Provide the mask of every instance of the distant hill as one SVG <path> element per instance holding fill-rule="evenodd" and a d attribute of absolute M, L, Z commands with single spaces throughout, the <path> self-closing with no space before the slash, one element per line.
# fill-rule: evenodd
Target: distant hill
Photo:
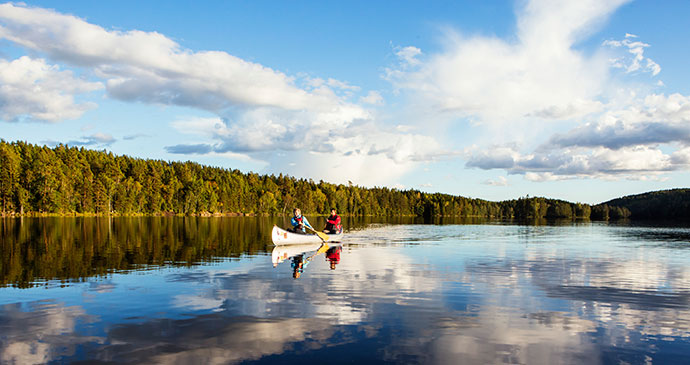
<path fill-rule="evenodd" d="M 611 207 L 627 208 L 630 212 L 630 218 L 635 219 L 683 219 L 690 218 L 690 189 L 671 189 L 644 193 L 615 199 L 605 202 L 599 205 L 607 205 Z"/>

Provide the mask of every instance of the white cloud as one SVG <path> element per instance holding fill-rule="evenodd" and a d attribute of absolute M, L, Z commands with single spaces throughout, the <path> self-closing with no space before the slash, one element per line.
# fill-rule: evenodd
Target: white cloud
<path fill-rule="evenodd" d="M 60 14 L 50 10 L 3 4 L 0 8 L 0 37 L 36 51 L 44 52 L 53 58 L 84 66 L 93 67 L 104 78 L 108 79 L 107 87 L 110 95 L 121 99 L 197 106 L 209 109 L 219 109 L 229 104 L 272 105 L 292 109 L 305 107 L 310 99 L 307 93 L 294 87 L 290 78 L 283 74 L 253 63 L 247 62 L 223 52 L 192 52 L 182 48 L 172 40 L 156 32 L 129 31 L 125 32 L 109 31 L 73 16 Z"/>
<path fill-rule="evenodd" d="M 679 94 L 665 95 L 651 94 L 643 97 L 627 100 L 622 109 L 611 109 L 601 114 L 596 121 L 584 124 L 565 133 L 557 133 L 531 153 L 520 152 L 516 144 L 483 148 L 475 146 L 465 150 L 466 166 L 484 169 L 503 169 L 512 174 L 522 174 L 528 181 L 549 181 L 580 178 L 617 179 L 661 179 L 663 174 L 673 171 L 687 170 L 690 165 L 687 150 L 690 143 L 690 98 Z"/>
<path fill-rule="evenodd" d="M 0 59 L 0 119 L 7 121 L 15 121 L 25 119 L 52 122 L 80 117 L 85 111 L 94 107 L 93 103 L 76 103 L 73 97 L 78 94 L 103 88 L 100 83 L 91 82 L 75 77 L 71 71 L 65 70 L 61 71 L 57 65 L 49 65 L 44 59 L 33 59 L 25 55 L 17 59 L 10 61 Z"/>
<path fill-rule="evenodd" d="M 606 179 L 662 179 L 660 175 L 673 171 L 686 171 L 690 166 L 688 151 L 690 144 L 690 98 L 679 94 L 666 95 L 650 94 L 641 99 L 632 99 L 623 109 L 606 111 L 596 122 L 586 123 L 567 132 L 554 135 L 534 152 L 527 154 L 521 153 L 513 146 L 496 146 L 484 149 L 474 148 L 467 152 L 467 166 L 485 169 L 504 169 L 513 174 L 524 174 L 529 181 L 545 181 L 586 177 Z"/>
<path fill-rule="evenodd" d="M 96 133 L 94 134 L 87 137 L 87 138 L 96 142 L 105 144 L 108 143 L 112 143 L 117 140 L 112 136 L 112 135 L 104 133 Z"/>
<path fill-rule="evenodd" d="M 498 176 L 497 179 L 489 179 L 484 182 L 485 185 L 494 186 L 508 186 L 509 184 L 507 179 L 503 176 Z"/>
<path fill-rule="evenodd" d="M 512 174 L 520 174 L 530 181 L 549 181 L 580 178 L 619 179 L 659 179 L 661 174 L 676 170 L 683 170 L 688 168 L 688 155 L 686 150 L 676 152 L 670 155 L 665 153 L 657 147 L 639 146 L 625 147 L 614 150 L 605 147 L 587 148 L 560 149 L 552 151 L 540 151 L 530 154 L 518 154 L 513 157 L 511 164 L 496 165 L 495 160 L 501 160 L 500 154 L 492 160 L 490 151 L 477 151 L 478 158 L 470 154 L 469 160 L 474 163 L 469 166 L 487 170 L 494 169 L 503 169 Z"/>
<path fill-rule="evenodd" d="M 396 131 L 403 132 L 409 132 L 417 129 L 417 127 L 412 125 L 397 125 L 395 128 Z"/>
<path fill-rule="evenodd" d="M 411 46 L 407 46 L 405 47 L 397 47 L 395 51 L 396 56 L 398 56 L 404 64 L 411 66 L 418 65 L 420 62 L 418 58 L 422 53 L 421 49 Z"/>
<path fill-rule="evenodd" d="M 603 45 L 613 48 L 627 48 L 628 56 L 622 56 L 611 60 L 612 67 L 624 69 L 626 73 L 643 72 L 648 72 L 655 76 L 659 74 L 661 70 L 661 68 L 656 62 L 649 58 L 644 56 L 644 49 L 650 46 L 649 44 L 634 40 L 638 36 L 626 33 L 625 39 L 621 41 L 613 40 L 608 40 L 603 43 Z"/>
<path fill-rule="evenodd" d="M 519 152 L 515 150 L 513 146 L 492 146 L 486 149 L 480 149 L 476 146 L 474 146 L 465 151 L 466 161 L 466 167 L 476 167 L 484 169 L 506 168 L 510 168 L 514 166 L 516 160 L 520 158 Z"/>
<path fill-rule="evenodd" d="M 552 136 L 549 141 L 543 148 L 566 147 L 595 147 L 600 146 L 613 149 L 629 146 L 665 144 L 676 142 L 683 144 L 690 143 L 690 98 L 676 93 L 668 96 L 657 94 L 650 94 L 641 99 L 634 99 L 625 108 L 617 110 L 610 110 L 602 114 L 596 122 L 590 122 L 564 133 Z"/>
<path fill-rule="evenodd" d="M 367 95 L 360 98 L 360 102 L 365 103 L 363 104 L 378 105 L 382 105 L 384 101 L 384 100 L 380 93 L 376 91 L 370 91 Z"/>
<path fill-rule="evenodd" d="M 171 126 L 178 131 L 187 134 L 194 134 L 206 137 L 213 137 L 217 135 L 227 135 L 228 133 L 227 127 L 221 118 L 215 117 L 205 117 L 207 118 L 190 116 L 181 118 L 171 123 Z"/>
<path fill-rule="evenodd" d="M 423 62 L 414 57 L 420 52 L 397 52 L 404 65 L 417 65 L 413 68 L 388 70 L 385 75 L 400 89 L 410 91 L 412 100 L 420 100 L 419 105 L 432 111 L 440 110 L 457 116 L 477 118 L 481 122 L 493 122 L 508 123 L 527 116 L 564 119 L 582 116 L 601 109 L 599 99 L 608 77 L 608 63 L 602 55 L 597 54 L 590 56 L 574 49 L 574 45 L 592 30 L 625 1 L 621 0 L 604 1 L 594 0 L 570 2 L 535 1 L 528 2 L 518 13 L 518 26 L 517 39 L 513 42 L 481 36 L 464 36 L 452 33 L 447 38 L 447 47 L 442 53 L 430 55 Z"/>
<path fill-rule="evenodd" d="M 466 152 L 467 166 L 485 169 L 504 169 L 512 174 L 523 174 L 529 181 L 546 181 L 577 178 L 624 179 L 663 179 L 662 175 L 674 171 L 686 171 L 690 166 L 690 101 L 690 97 L 677 94 L 668 95 L 651 94 L 640 98 L 634 98 L 626 102 L 623 108 L 608 110 L 595 121 L 584 124 L 566 132 L 552 135 L 549 140 L 531 153 L 520 153 L 515 146 L 494 146 L 483 149 L 476 147 Z"/>
<path fill-rule="evenodd" d="M 335 97 L 328 87 L 321 87 L 309 92 L 296 86 L 292 77 L 255 63 L 248 62 L 224 52 L 214 51 L 194 52 L 185 48 L 160 33 L 136 31 L 109 31 L 74 16 L 61 14 L 50 10 L 3 3 L 0 7 L 0 37 L 30 49 L 48 54 L 50 57 L 77 65 L 93 68 L 98 75 L 107 80 L 107 90 L 110 96 L 127 101 L 182 105 L 217 111 L 237 106 L 271 107 L 295 111 L 306 110 L 339 112 L 343 108 L 342 122 L 346 123 L 352 121 L 347 111 L 359 108 Z M 323 84 L 341 89 L 354 90 L 358 88 L 330 78 Z M 367 113 L 360 109 L 357 114 L 364 117 Z"/>
<path fill-rule="evenodd" d="M 166 147 L 172 153 L 212 155 L 265 160 L 267 169 L 338 182 L 350 180 L 367 185 L 392 183 L 416 167 L 419 162 L 457 155 L 430 136 L 419 133 L 421 123 L 464 118 L 514 139 L 502 146 L 466 148 L 466 166 L 484 169 L 502 169 L 534 181 L 575 178 L 657 178 L 668 171 L 687 170 L 690 111 L 688 96 L 646 94 L 613 79 L 611 67 L 620 67 L 627 74 L 649 73 L 656 76 L 662 67 L 643 54 L 648 45 L 629 32 L 624 39 L 603 42 L 601 49 L 589 54 L 578 49 L 578 45 L 627 0 L 560 2 L 532 0 L 517 10 L 517 32 L 511 40 L 449 33 L 442 53 L 429 54 L 414 46 L 392 48 L 399 62 L 384 72 L 395 88 L 409 96 L 416 113 L 404 113 L 424 117 L 417 120 L 398 120 L 390 128 L 375 121 L 375 113 L 365 105 L 383 105 L 382 95 L 336 79 L 294 76 L 217 51 L 192 51 L 159 33 L 136 31 L 110 31 L 76 17 L 45 9 L 9 4 L 0 5 L 0 37 L 51 58 L 90 70 L 104 81 L 108 95 L 119 100 L 188 106 L 213 112 L 217 117 L 184 119 L 172 123 L 179 132 L 193 136 L 195 140 Z M 46 66 L 69 82 L 71 88 L 53 88 L 67 98 L 56 111 L 31 118 L 54 121 L 80 115 L 90 104 L 75 104 L 71 95 L 96 89 L 100 84 L 83 82 L 55 66 Z M 570 130 L 554 133 L 554 126 L 543 141 L 514 140 L 529 131 L 544 136 L 543 121 L 567 121 Z M 28 107 L 19 112 L 0 108 L 8 119 L 28 115 Z M 624 53 L 611 64 L 610 54 Z M 56 99 L 44 97 L 35 106 Z M 518 149 L 539 146 L 531 152 Z M 12 105 L 31 105 L 14 100 Z"/>
<path fill-rule="evenodd" d="M 517 32 L 511 41 L 484 36 L 469 36 L 451 32 L 447 33 L 445 50 L 421 58 L 422 51 L 396 53 L 400 60 L 396 68 L 386 70 L 385 75 L 400 91 L 407 92 L 413 105 L 442 119 L 450 116 L 451 124 L 469 120 L 478 129 L 488 129 L 495 143 L 497 138 L 507 139 L 500 145 L 475 145 L 465 149 L 466 168 L 503 169 L 510 174 L 519 174 L 531 181 L 546 181 L 583 178 L 612 179 L 663 179 L 668 172 L 688 169 L 690 159 L 686 150 L 690 143 L 690 98 L 679 94 L 665 95 L 648 93 L 664 83 L 652 80 L 649 85 L 628 83 L 622 76 L 646 73 L 656 77 L 662 67 L 643 53 L 649 46 L 633 34 L 627 33 L 624 39 L 604 41 L 599 49 L 586 53 L 578 49 L 578 44 L 599 28 L 609 15 L 628 0 L 561 2 L 530 0 L 517 10 Z M 561 121 L 548 129 L 544 129 L 544 121 Z M 623 69 L 623 75 L 610 73 L 611 67 Z M 560 125 L 570 125 L 571 130 L 558 132 Z M 497 184 L 503 182 L 489 179 L 484 184 Z M 534 149 L 527 152 L 518 146 Z M 613 62 L 609 60 L 613 54 L 617 55 Z"/>
<path fill-rule="evenodd" d="M 122 137 L 124 141 L 125 140 L 133 140 L 141 138 L 149 138 L 152 136 L 144 133 L 135 133 L 133 134 L 127 135 Z"/>
<path fill-rule="evenodd" d="M 191 118 L 174 122 L 173 127 L 181 132 L 202 136 L 211 142 L 204 143 L 172 146 L 167 147 L 168 152 L 190 154 L 225 153 L 235 151 L 243 151 L 256 154 L 271 153 L 267 160 L 268 170 L 285 172 L 299 176 L 306 176 L 344 184 L 349 180 L 368 186 L 394 181 L 414 168 L 418 162 L 435 160 L 453 155 L 453 152 L 444 151 L 439 143 L 432 137 L 407 132 L 382 130 L 371 121 L 355 123 L 346 129 L 327 125 L 317 129 L 310 130 L 307 126 L 299 127 L 305 120 L 296 120 L 292 130 L 275 123 L 269 114 L 261 114 L 262 110 L 258 109 L 254 112 L 260 114 L 253 119 L 240 122 L 247 128 L 230 128 L 228 122 L 218 118 Z M 287 156 L 274 153 L 275 149 L 293 152 Z"/>
<path fill-rule="evenodd" d="M 159 33 L 153 32 L 107 30 L 74 16 L 61 14 L 51 10 L 4 3 L 0 8 L 0 37 L 57 60 L 88 69 L 96 76 L 104 80 L 108 96 L 125 101 L 188 106 L 213 112 L 219 117 L 193 118 L 172 123 L 178 131 L 195 135 L 200 141 L 167 146 L 167 150 L 172 153 L 244 156 L 260 154 L 278 168 L 277 156 L 267 157 L 266 154 L 278 151 L 306 151 L 301 159 L 318 178 L 342 180 L 343 175 L 352 174 L 349 179 L 364 184 L 368 182 L 376 184 L 393 183 L 388 178 L 397 177 L 411 169 L 416 162 L 431 159 L 444 153 L 433 137 L 386 129 L 376 123 L 370 110 L 349 100 L 361 91 L 359 87 L 333 78 L 312 78 L 301 75 L 296 78 L 262 65 L 246 61 L 221 51 L 192 51 Z M 372 90 L 359 99 L 362 104 L 381 105 L 384 97 Z M 421 51 L 409 47 L 398 50 L 399 55 L 412 65 Z M 319 165 L 324 156 L 356 172 L 332 169 L 333 162 Z"/>

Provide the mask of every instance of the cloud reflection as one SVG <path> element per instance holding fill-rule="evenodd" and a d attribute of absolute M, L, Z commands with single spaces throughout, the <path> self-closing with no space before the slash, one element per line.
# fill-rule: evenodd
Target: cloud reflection
<path fill-rule="evenodd" d="M 184 291 L 174 293 L 160 309 L 162 315 L 141 320 L 101 319 L 102 335 L 92 337 L 81 334 L 87 332 L 79 323 L 97 323 L 84 309 L 49 303 L 0 306 L 0 350 L 3 362 L 39 362 L 87 359 L 102 361 L 160 363 L 229 363 L 311 356 L 318 359 L 322 354 L 343 353 L 371 362 L 460 363 L 569 363 L 638 362 L 645 356 L 658 361 L 657 347 L 675 342 L 685 349 L 690 338 L 690 279 L 686 268 L 642 244 L 639 251 L 613 245 L 599 251 L 574 254 L 560 245 L 547 242 L 555 237 L 552 227 L 459 226 L 412 229 L 408 227 L 381 227 L 352 234 L 357 237 L 376 236 L 391 230 L 391 240 L 358 245 L 345 243 L 337 269 L 333 271 L 324 255 L 317 256 L 299 280 L 294 280 L 288 262 L 274 267 L 269 257 L 252 258 L 241 264 L 174 269 L 164 278 L 169 282 L 184 283 Z M 669 359 L 679 361 L 688 356 L 675 353 Z"/>
<path fill-rule="evenodd" d="M 19 364 L 33 364 L 44 363 L 56 360 L 64 356 L 73 356 L 77 345 L 89 342 L 103 343 L 103 339 L 98 337 L 75 334 L 75 327 L 78 321 L 83 324 L 95 321 L 95 317 L 87 315 L 80 306 L 67 306 L 63 304 L 50 301 L 40 301 L 27 304 L 11 304 L 0 306 L 0 363 Z"/>

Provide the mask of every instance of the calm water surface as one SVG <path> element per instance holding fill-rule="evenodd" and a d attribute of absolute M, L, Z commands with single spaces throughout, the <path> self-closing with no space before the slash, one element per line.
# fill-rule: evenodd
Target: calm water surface
<path fill-rule="evenodd" d="M 96 218 L 88 219 L 0 219 L 0 363 L 89 362 L 191 363 L 382 362 L 409 363 L 532 363 L 539 364 L 574 363 L 690 363 L 690 232 L 689 228 L 573 223 L 554 225 L 525 225 L 502 223 L 423 225 L 411 221 L 347 222 L 350 229 L 340 244 L 310 246 L 273 252 L 269 231 L 274 223 L 284 224 L 281 218 Z M 301 260 L 298 279 L 293 266 Z"/>

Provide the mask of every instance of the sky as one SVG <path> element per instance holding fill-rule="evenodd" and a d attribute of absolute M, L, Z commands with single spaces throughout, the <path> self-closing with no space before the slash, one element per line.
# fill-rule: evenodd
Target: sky
<path fill-rule="evenodd" d="M 594 204 L 626 195 L 690 185 L 690 73 L 687 69 L 690 1 L 615 0 L 500 0 L 492 1 L 349 1 L 345 2 L 275 1 L 190 2 L 186 1 L 36 1 L 0 4 L 0 139 L 52 146 L 59 144 L 111 151 L 115 154 L 172 161 L 195 161 L 205 165 L 332 182 L 446 193 L 498 201 L 532 195 Z"/>

